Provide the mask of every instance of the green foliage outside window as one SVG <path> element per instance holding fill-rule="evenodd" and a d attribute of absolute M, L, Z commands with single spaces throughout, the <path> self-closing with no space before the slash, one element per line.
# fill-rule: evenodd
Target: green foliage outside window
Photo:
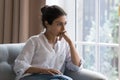
<path fill-rule="evenodd" d="M 108 78 L 108 80 L 118 80 L 118 46 L 117 48 L 115 47 L 106 46 L 102 45 L 103 46 L 99 46 L 100 52 L 100 72 L 107 76 Z M 99 33 L 100 31 L 99 35 L 100 33 L 99 38 L 101 40 L 99 40 L 102 44 L 102 42 L 105 43 L 111 43 L 115 44 L 114 43 L 118 44 L 118 33 L 119 23 L 118 8 L 117 6 L 116 6 L 112 8 L 109 15 L 109 19 L 106 18 L 104 25 L 101 27 L 99 27 Z M 86 48 L 85 63 L 87 63 L 83 66 L 89 69 L 95 70 L 95 64 L 94 66 L 95 61 L 95 57 L 94 59 L 95 54 L 93 53 L 95 53 L 94 50 L 95 48 L 91 46 L 84 47 Z M 92 27 L 91 27 L 89 35 L 86 38 L 86 42 L 87 40 L 90 41 L 95 41 L 95 36 L 94 36 L 96 32 L 96 25 L 94 21 L 92 21 Z"/>

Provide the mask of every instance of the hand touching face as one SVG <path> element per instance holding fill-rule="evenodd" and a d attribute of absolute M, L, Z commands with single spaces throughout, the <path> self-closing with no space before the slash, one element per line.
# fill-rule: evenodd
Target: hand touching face
<path fill-rule="evenodd" d="M 63 31 L 59 36 L 59 40 L 61 40 L 63 38 L 69 43 L 71 40 L 69 36 L 68 35 L 67 31 Z"/>

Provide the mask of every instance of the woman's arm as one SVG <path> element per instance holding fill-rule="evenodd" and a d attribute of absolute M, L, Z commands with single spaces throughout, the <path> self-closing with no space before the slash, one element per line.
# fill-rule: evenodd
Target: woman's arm
<path fill-rule="evenodd" d="M 64 39 L 68 42 L 70 49 L 71 55 L 71 59 L 73 63 L 74 64 L 78 66 L 82 65 L 81 64 L 81 61 L 80 56 L 79 56 L 74 44 L 70 38 L 68 36 L 66 32 L 63 34 Z"/>
<path fill-rule="evenodd" d="M 53 75 L 57 74 L 61 74 L 61 72 L 57 70 L 53 69 L 49 69 L 41 68 L 33 67 L 28 68 L 25 72 L 26 73 L 36 73 L 49 74 Z"/>
<path fill-rule="evenodd" d="M 70 47 L 71 57 L 72 62 L 76 65 L 79 66 L 81 65 L 81 61 L 77 51 L 72 41 L 68 43 Z"/>

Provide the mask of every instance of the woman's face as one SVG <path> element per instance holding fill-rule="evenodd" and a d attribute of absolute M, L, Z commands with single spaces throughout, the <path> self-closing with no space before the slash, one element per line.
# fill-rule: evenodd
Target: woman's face
<path fill-rule="evenodd" d="M 66 16 L 60 16 L 60 17 L 55 19 L 51 25 L 49 24 L 47 25 L 47 29 L 45 30 L 48 30 L 51 34 L 55 36 L 59 36 L 61 32 L 62 33 L 64 30 L 65 32 L 65 26 L 67 22 L 66 20 Z"/>

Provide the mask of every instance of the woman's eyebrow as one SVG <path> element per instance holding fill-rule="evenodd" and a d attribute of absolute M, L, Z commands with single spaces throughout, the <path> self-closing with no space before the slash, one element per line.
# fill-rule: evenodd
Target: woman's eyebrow
<path fill-rule="evenodd" d="M 57 23 L 62 21 L 55 21 Z"/>
<path fill-rule="evenodd" d="M 55 23 L 67 23 L 67 21 L 63 22 L 59 21 L 55 21 Z"/>

